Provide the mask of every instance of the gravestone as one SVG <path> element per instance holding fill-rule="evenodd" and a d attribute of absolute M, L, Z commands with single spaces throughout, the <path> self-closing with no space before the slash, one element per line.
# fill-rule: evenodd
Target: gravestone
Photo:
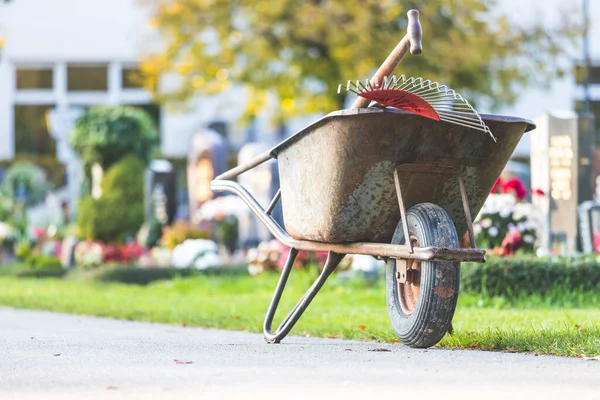
<path fill-rule="evenodd" d="M 76 248 L 78 242 L 75 237 L 69 236 L 64 239 L 62 243 L 61 251 L 60 256 L 61 265 L 65 268 L 72 268 L 75 264 L 75 259 L 74 255 L 75 251 L 75 246 Z"/>
<path fill-rule="evenodd" d="M 582 203 L 579 207 L 579 223 L 582 252 L 587 254 L 600 252 L 600 204 L 593 201 L 588 201 Z"/>
<path fill-rule="evenodd" d="M 153 160 L 150 164 L 145 175 L 145 208 L 146 220 L 156 219 L 164 225 L 169 225 L 173 223 L 177 210 L 178 203 L 175 171 L 173 165 L 169 162 L 165 160 Z"/>
<path fill-rule="evenodd" d="M 213 198 L 214 194 L 211 189 L 210 182 L 218 175 L 226 171 L 227 167 L 227 146 L 224 137 L 215 131 L 207 129 L 192 136 L 190 143 L 190 149 L 188 153 L 187 173 L 189 204 L 189 214 L 190 218 L 193 222 L 197 222 L 195 216 L 203 204 Z"/>
<path fill-rule="evenodd" d="M 533 206 L 542 214 L 539 236 L 540 240 L 540 249 L 543 253 L 554 252 L 572 254 L 578 250 L 578 207 L 581 202 L 592 200 L 594 192 L 593 165 L 594 150 L 593 141 L 593 121 L 590 116 L 583 117 L 571 112 L 547 113 L 536 120 L 537 128 L 531 132 L 531 186 L 533 191 L 540 190 L 545 194 L 532 197 Z"/>

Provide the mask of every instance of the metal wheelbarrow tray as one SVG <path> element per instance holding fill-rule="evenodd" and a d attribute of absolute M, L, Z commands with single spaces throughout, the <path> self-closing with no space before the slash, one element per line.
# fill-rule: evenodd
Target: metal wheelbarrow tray
<path fill-rule="evenodd" d="M 267 342 L 279 342 L 290 330 L 345 254 L 363 254 L 385 258 L 399 286 L 387 290 L 410 306 L 400 307 L 406 319 L 425 301 L 418 294 L 421 287 L 428 284 L 427 279 L 414 283 L 416 274 L 426 276 L 426 268 L 454 269 L 455 281 L 460 261 L 485 262 L 485 249 L 476 249 L 471 217 L 478 213 L 524 132 L 535 128 L 531 121 L 519 118 L 489 115 L 480 115 L 497 138 L 497 142 L 479 132 L 461 126 L 433 120 L 393 108 L 359 108 L 333 112 L 246 164 L 237 167 L 217 177 L 211 184 L 215 192 L 230 192 L 240 196 L 258 218 L 266 225 L 275 237 L 291 249 L 265 320 L 264 332 Z M 329 251 L 329 256 L 320 276 L 275 332 L 271 332 L 272 320 L 298 250 Z M 279 192 L 266 208 L 260 206 L 247 190 L 231 179 L 271 159 L 277 159 L 281 185 Z M 417 236 L 414 207 L 420 207 L 429 229 L 439 230 L 448 215 L 454 236 L 447 238 L 442 235 L 435 242 Z M 441 339 L 440 332 L 427 339 L 427 334 L 406 333 L 411 339 L 402 341 L 414 347 L 429 347 Z M 454 312 L 458 285 L 451 293 L 439 284 L 431 289 L 442 288 L 434 294 L 454 298 L 444 315 L 450 313 L 450 322 Z M 270 215 L 279 199 L 282 203 L 285 230 L 280 227 Z M 461 238 L 465 233 L 469 234 L 471 248 L 458 248 L 458 242 L 453 237 Z M 407 281 L 413 289 L 402 289 Z"/>

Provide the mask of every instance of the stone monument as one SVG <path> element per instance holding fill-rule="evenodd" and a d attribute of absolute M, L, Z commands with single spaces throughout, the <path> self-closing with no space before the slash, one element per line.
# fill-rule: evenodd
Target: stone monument
<path fill-rule="evenodd" d="M 162 225 L 169 225 L 173 223 L 177 210 L 178 203 L 175 171 L 173 165 L 169 162 L 165 160 L 153 160 L 150 164 L 145 174 L 144 190 L 145 200 L 145 212 L 147 221 L 153 218 L 157 219 Z"/>
<path fill-rule="evenodd" d="M 220 174 L 226 171 L 227 167 L 227 146 L 224 137 L 215 131 L 206 129 L 192 136 L 190 143 L 190 149 L 188 153 L 187 173 L 189 204 L 189 215 L 191 220 L 196 223 L 195 216 L 200 208 L 206 201 L 211 200 L 214 196 L 210 186 L 210 181 Z"/>
<path fill-rule="evenodd" d="M 531 132 L 531 187 L 533 191 L 541 190 L 545 195 L 533 196 L 532 200 L 535 208 L 542 214 L 542 223 L 539 234 L 541 253 L 549 253 L 574 254 L 578 249 L 578 207 L 582 202 L 592 200 L 594 193 L 593 167 L 594 147 L 593 119 L 588 116 L 579 116 L 572 112 L 554 112 L 545 114 L 536 120 L 537 129 Z"/>

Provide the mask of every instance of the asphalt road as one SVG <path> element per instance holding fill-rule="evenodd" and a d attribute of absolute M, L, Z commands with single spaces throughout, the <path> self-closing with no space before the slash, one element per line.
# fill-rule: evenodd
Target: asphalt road
<path fill-rule="evenodd" d="M 401 345 L 291 337 L 278 345 L 266 345 L 258 334 L 181 327 L 0 308 L 0 399 L 96 399 L 100 398 L 159 399 L 253 398 L 270 399 L 342 399 L 409 398 L 480 399 L 600 399 L 600 361 L 490 352 L 431 349 L 415 350 Z"/>

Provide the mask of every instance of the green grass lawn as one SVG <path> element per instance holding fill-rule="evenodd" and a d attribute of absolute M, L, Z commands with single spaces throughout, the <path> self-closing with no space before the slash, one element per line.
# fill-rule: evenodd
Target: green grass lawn
<path fill-rule="evenodd" d="M 278 277 L 271 275 L 257 277 L 205 276 L 158 282 L 145 286 L 99 283 L 86 283 L 55 279 L 23 279 L 0 277 L 0 305 L 144 321 L 261 332 L 264 316 Z M 490 299 L 462 292 L 454 319 L 454 334 L 445 336 L 439 347 L 513 351 L 572 356 L 600 356 L 600 294 L 580 292 L 543 296 L 531 296 L 515 300 L 500 298 Z M 291 334 L 338 338 L 397 342 L 388 320 L 383 282 L 370 283 L 333 277 L 324 287 Z M 280 309 L 287 312 L 300 297 L 309 284 L 309 274 L 293 273 Z"/>

